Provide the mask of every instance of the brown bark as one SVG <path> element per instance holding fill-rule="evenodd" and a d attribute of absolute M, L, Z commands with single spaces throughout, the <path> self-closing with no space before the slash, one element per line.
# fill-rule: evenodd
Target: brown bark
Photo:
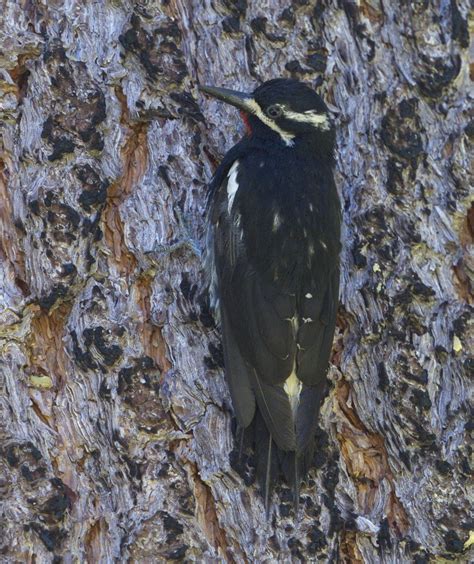
<path fill-rule="evenodd" d="M 1 0 L 0 5 L 0 250 L 1 254 L 0 553 L 4 562 L 322 561 L 387 562 L 469 561 L 473 526 L 469 498 L 469 361 L 474 227 L 469 158 L 474 128 L 469 120 L 468 1 L 246 1 L 53 2 Z M 200 258 L 185 241 L 190 235 L 203 245 L 206 185 L 223 153 L 243 134 L 235 111 L 198 94 L 198 82 L 252 90 L 260 81 L 279 76 L 293 76 L 311 83 L 338 112 L 337 179 L 344 211 L 343 269 L 340 311 L 330 374 L 332 388 L 322 410 L 316 467 L 302 493 L 301 516 L 295 521 L 287 489 L 276 492 L 268 522 L 250 470 L 243 477 L 232 466 L 231 408 L 223 377 L 219 335 L 208 308 Z"/>

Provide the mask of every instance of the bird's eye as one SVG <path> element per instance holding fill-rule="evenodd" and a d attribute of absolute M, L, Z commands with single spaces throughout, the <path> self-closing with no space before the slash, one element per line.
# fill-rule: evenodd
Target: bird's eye
<path fill-rule="evenodd" d="M 268 117 L 275 118 L 281 116 L 282 112 L 281 106 L 277 105 L 271 105 L 266 109 L 266 113 Z"/>

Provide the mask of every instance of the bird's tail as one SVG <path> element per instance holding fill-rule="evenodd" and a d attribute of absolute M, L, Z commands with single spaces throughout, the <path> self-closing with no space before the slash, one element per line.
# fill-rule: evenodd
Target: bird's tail
<path fill-rule="evenodd" d="M 314 440 L 309 441 L 304 450 L 300 452 L 292 451 L 284 451 L 280 449 L 273 439 L 265 423 L 263 417 L 257 409 L 254 425 L 254 450 L 256 458 L 256 476 L 265 505 L 268 517 L 271 495 L 274 487 L 280 483 L 282 478 L 291 488 L 293 492 L 293 502 L 296 516 L 298 514 L 300 486 L 310 467 L 314 452 Z"/>

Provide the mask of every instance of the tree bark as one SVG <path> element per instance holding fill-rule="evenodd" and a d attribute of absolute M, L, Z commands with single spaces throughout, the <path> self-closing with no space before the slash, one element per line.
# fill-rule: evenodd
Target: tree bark
<path fill-rule="evenodd" d="M 468 189 L 472 182 L 468 159 L 474 128 L 469 119 L 468 0 L 387 1 L 244 0 L 82 1 L 0 0 L 0 100 L 1 284 L 0 559 L 6 562 L 258 562 L 277 561 L 370 562 L 468 562 L 473 524 L 468 495 L 469 461 L 469 353 L 474 213 Z M 223 374 L 220 337 L 209 309 L 200 256 L 191 240 L 203 247 L 206 186 L 218 162 L 243 132 L 236 111 L 198 93 L 199 83 L 251 90 L 263 80 L 289 75 L 311 83 L 338 112 L 337 177 L 344 220 L 341 304 L 329 378 L 332 384 L 321 415 L 316 466 L 303 490 L 299 519 L 294 516 L 288 488 L 275 492 L 268 521 L 249 464 L 244 473 L 235 464 L 232 412 Z"/>

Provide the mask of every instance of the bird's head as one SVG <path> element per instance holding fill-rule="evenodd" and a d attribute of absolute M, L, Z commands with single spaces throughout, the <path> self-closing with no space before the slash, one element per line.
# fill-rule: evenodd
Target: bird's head
<path fill-rule="evenodd" d="M 251 94 L 227 89 L 208 86 L 199 87 L 202 91 L 240 109 L 243 118 L 249 135 L 263 136 L 268 135 L 273 136 L 278 135 L 286 145 L 291 146 L 299 139 L 310 138 L 314 141 L 318 140 L 325 145 L 332 147 L 334 140 L 333 124 L 326 105 L 318 94 L 305 84 L 296 80 L 288 79 L 273 79 L 262 84 Z"/>

